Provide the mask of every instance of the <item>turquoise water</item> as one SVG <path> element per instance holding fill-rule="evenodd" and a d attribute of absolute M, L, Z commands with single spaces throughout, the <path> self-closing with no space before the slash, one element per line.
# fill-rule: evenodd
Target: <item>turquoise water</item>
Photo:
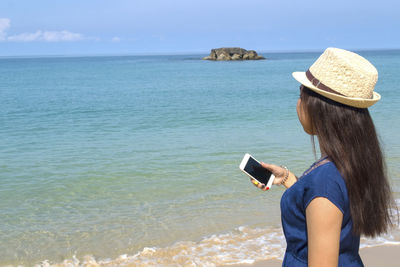
<path fill-rule="evenodd" d="M 316 60 L 320 53 L 264 53 L 268 60 L 236 62 L 212 62 L 199 60 L 203 55 L 28 58 L 0 58 L 0 264 L 38 264 L 46 260 L 52 264 L 68 260 L 81 261 L 89 255 L 97 261 L 109 259 L 134 260 L 128 257 L 139 253 L 141 257 L 151 252 L 153 260 L 161 249 L 168 249 L 168 255 L 180 255 L 178 243 L 183 242 L 186 248 L 197 248 L 204 242 L 215 247 L 218 242 L 209 237 L 216 236 L 220 239 L 228 234 L 230 242 L 240 244 L 246 235 L 249 242 L 268 235 L 265 246 L 275 244 L 277 250 L 264 252 L 276 256 L 284 245 L 281 234 L 279 202 L 283 189 L 275 186 L 268 192 L 257 191 L 237 168 L 242 157 L 247 151 L 262 161 L 286 165 L 298 175 L 314 161 L 310 140 L 298 122 L 295 108 L 299 92 L 297 82 L 291 78 L 291 72 L 305 70 Z M 400 146 L 398 140 L 400 128 L 400 97 L 398 93 L 400 51 L 359 52 L 372 62 L 379 70 L 379 79 L 376 89 L 382 96 L 382 100 L 370 110 L 381 137 L 396 198 L 400 199 Z M 235 252 L 233 245 L 226 257 L 233 261 Z M 390 241 L 400 241 L 396 233 Z"/>

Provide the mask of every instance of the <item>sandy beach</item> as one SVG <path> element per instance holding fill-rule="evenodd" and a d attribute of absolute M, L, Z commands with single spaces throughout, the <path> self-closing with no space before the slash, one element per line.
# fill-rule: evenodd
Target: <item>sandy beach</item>
<path fill-rule="evenodd" d="M 384 262 L 385 267 L 395 267 L 399 266 L 398 258 L 400 254 L 400 245 L 383 245 L 385 246 L 369 247 L 360 249 L 360 255 L 362 259 L 365 266 L 367 267 L 382 266 Z M 229 266 L 242 267 L 277 267 L 282 265 L 282 261 L 274 259 L 273 260 L 259 261 L 252 264 L 243 264 L 231 265 Z"/>

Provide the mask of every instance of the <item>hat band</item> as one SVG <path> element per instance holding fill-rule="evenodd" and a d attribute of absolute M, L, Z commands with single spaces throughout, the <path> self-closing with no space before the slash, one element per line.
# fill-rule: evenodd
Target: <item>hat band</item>
<path fill-rule="evenodd" d="M 342 96 L 346 96 L 342 94 L 321 83 L 321 81 L 316 78 L 311 74 L 310 70 L 307 70 L 306 72 L 306 76 L 308 79 L 313 85 L 319 89 L 332 93 L 337 94 Z"/>

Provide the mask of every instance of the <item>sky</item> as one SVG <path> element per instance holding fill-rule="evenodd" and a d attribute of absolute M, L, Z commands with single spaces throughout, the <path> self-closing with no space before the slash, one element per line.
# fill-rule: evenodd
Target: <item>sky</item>
<path fill-rule="evenodd" d="M 237 46 L 258 51 L 321 51 L 330 46 L 356 50 L 383 49 L 400 49 L 400 19 L 398 15 L 400 8 L 400 0 L 338 0 L 334 1 L 308 0 L 249 0 L 245 1 L 227 0 L 50 0 L 0 0 L 0 56 L 49 55 L 80 55 L 171 54 L 208 53 L 211 48 Z"/>

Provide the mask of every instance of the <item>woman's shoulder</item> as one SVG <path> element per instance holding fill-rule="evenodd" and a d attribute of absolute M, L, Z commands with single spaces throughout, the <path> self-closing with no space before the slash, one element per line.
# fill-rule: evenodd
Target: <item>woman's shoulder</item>
<path fill-rule="evenodd" d="M 319 166 L 318 166 L 302 177 L 306 183 L 317 185 L 322 185 L 326 186 L 332 183 L 338 184 L 341 187 L 345 187 L 345 181 L 336 166 L 332 161 L 327 161 L 327 162 Z"/>
<path fill-rule="evenodd" d="M 337 168 L 333 162 L 329 161 L 329 162 L 323 164 L 314 169 L 303 177 L 304 181 L 304 208 L 306 208 L 310 201 L 316 197 L 324 197 L 329 199 L 333 203 L 345 214 L 348 203 L 347 191 L 344 179 Z"/>

